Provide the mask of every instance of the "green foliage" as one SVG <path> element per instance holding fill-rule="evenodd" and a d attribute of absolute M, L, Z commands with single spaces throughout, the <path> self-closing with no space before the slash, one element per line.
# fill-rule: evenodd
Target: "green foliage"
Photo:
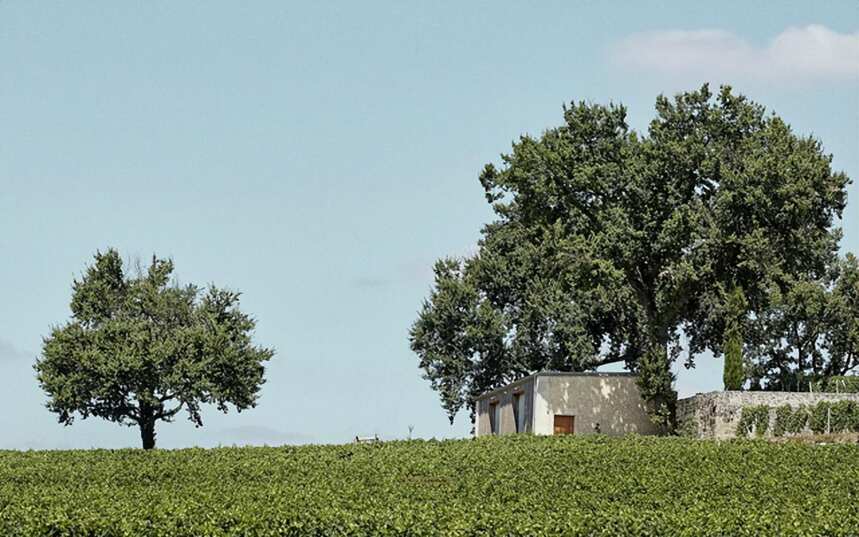
<path fill-rule="evenodd" d="M 811 383 L 811 391 L 818 392 L 859 393 L 859 375 L 854 375 L 850 376 L 831 376 Z"/>
<path fill-rule="evenodd" d="M 783 405 L 776 408 L 772 431 L 773 436 L 779 437 L 788 434 L 799 434 L 805 431 L 806 426 L 813 432 L 817 434 L 851 432 L 859 432 L 859 404 L 853 401 L 840 401 L 834 402 L 822 401 L 810 408 L 802 405 L 795 410 L 789 405 Z M 766 405 L 751 405 L 742 408 L 736 434 L 740 437 L 746 437 L 754 431 L 757 436 L 763 436 L 769 428 L 770 407 Z"/>
<path fill-rule="evenodd" d="M 859 478 L 859 446 L 846 444 L 825 446 L 747 441 L 715 442 L 675 438 L 543 437 L 516 435 L 473 440 L 393 442 L 370 445 L 202 449 L 167 451 L 0 452 L 0 534 L 17 537 L 66 536 L 228 537 L 321 536 L 433 536 L 580 537 L 673 536 L 850 536 L 859 526 L 854 491 Z"/>
<path fill-rule="evenodd" d="M 811 408 L 809 420 L 809 427 L 816 433 L 838 433 L 851 431 L 859 432 L 859 404 L 852 401 L 845 401 L 831 402 L 823 401 Z"/>
<path fill-rule="evenodd" d="M 836 391 L 835 379 L 846 379 L 847 390 L 838 387 L 840 391 L 859 390 L 859 377 L 846 375 L 859 368 L 859 260 L 851 253 L 844 258 L 833 262 L 826 271 L 786 278 L 781 284 L 771 286 L 764 298 L 764 305 L 747 327 L 748 337 L 746 348 L 751 365 L 750 376 L 754 384 L 770 390 L 799 391 Z"/>
<path fill-rule="evenodd" d="M 741 287 L 735 285 L 727 298 L 727 327 L 725 332 L 724 353 L 725 358 L 723 376 L 724 390 L 741 390 L 745 381 L 745 377 L 743 361 L 743 354 L 742 321 L 748 306 Z"/>
<path fill-rule="evenodd" d="M 658 348 L 646 353 L 641 359 L 638 370 L 639 376 L 637 380 L 641 396 L 651 404 L 650 409 L 651 420 L 657 425 L 661 427 L 663 433 L 669 431 L 673 423 L 676 409 L 676 393 L 672 388 L 674 376 L 667 364 L 669 360 L 665 352 Z"/>
<path fill-rule="evenodd" d="M 815 405 L 811 409 L 809 419 L 809 428 L 814 432 L 818 434 L 831 432 L 830 428 L 831 414 L 831 403 L 824 401 L 822 401 Z"/>
<path fill-rule="evenodd" d="M 856 430 L 856 426 L 859 421 L 859 404 L 852 401 L 839 401 L 831 404 L 830 410 L 831 412 L 831 432 L 843 432 Z"/>
<path fill-rule="evenodd" d="M 724 390 L 741 390 L 745 381 L 743 368 L 742 339 L 739 329 L 731 327 L 726 334 L 725 351 L 725 357 L 723 377 Z"/>
<path fill-rule="evenodd" d="M 698 436 L 700 424 L 697 418 L 693 416 L 684 420 L 678 424 L 677 434 L 682 437 L 697 438 Z"/>
<path fill-rule="evenodd" d="M 793 413 L 788 423 L 786 431 L 792 434 L 799 434 L 803 432 L 808 425 L 808 422 L 810 418 L 810 411 L 806 405 L 800 405 Z"/>
<path fill-rule="evenodd" d="M 764 436 L 769 428 L 770 420 L 770 407 L 767 405 L 750 405 L 742 408 L 741 414 L 736 433 L 738 437 L 743 437 L 747 436 L 753 432 L 756 436 L 760 437 Z"/>
<path fill-rule="evenodd" d="M 791 431 L 791 425 L 794 412 L 790 405 L 782 405 L 776 408 L 773 429 L 773 436 L 780 437 Z"/>
<path fill-rule="evenodd" d="M 849 417 L 845 420 L 848 424 L 850 431 L 853 432 L 859 433 L 859 403 L 854 402 L 851 408 L 844 409 Z"/>
<path fill-rule="evenodd" d="M 478 253 L 466 259 L 443 259 L 435 265 L 435 284 L 410 332 L 411 347 L 451 419 L 462 408 L 472 409 L 476 395 L 530 373 L 545 370 L 580 371 L 620 362 L 632 371 L 642 370 L 642 384 L 658 422 L 670 421 L 674 397 L 669 371 L 678 354 L 681 328 L 689 337 L 688 367 L 706 349 L 722 352 L 727 319 L 725 289 L 741 286 L 753 318 L 772 301 L 773 291 L 803 278 L 823 274 L 836 256 L 840 234 L 832 226 L 845 207 L 847 176 L 833 171 L 819 141 L 795 135 L 784 121 L 726 87 L 714 96 L 706 85 L 699 90 L 656 100 L 656 115 L 645 134 L 630 130 L 624 106 L 577 103 L 564 108 L 562 124 L 535 137 L 521 136 L 499 167 L 487 164 L 479 178 L 497 218 L 483 228 Z M 851 337 L 843 336 L 840 348 L 850 349 Z M 848 316 L 852 302 L 845 300 L 842 312 Z"/>
<path fill-rule="evenodd" d="M 240 410 L 254 406 L 263 380 L 263 363 L 273 356 L 272 350 L 254 346 L 250 339 L 256 322 L 239 310 L 239 293 L 210 286 L 205 292 L 193 285 L 172 284 L 173 261 L 154 258 L 146 271 L 138 267 L 136 276 L 127 275 L 119 255 L 114 249 L 97 255 L 81 280 L 74 282 L 71 304 L 72 320 L 63 326 L 55 327 L 44 341 L 42 355 L 35 365 L 38 381 L 49 397 L 48 408 L 57 414 L 61 423 L 72 424 L 76 413 L 83 419 L 94 416 L 125 425 L 139 427 L 144 449 L 155 447 L 155 422 L 170 421 L 184 408 L 195 425 L 202 426 L 201 405 L 210 403 L 225 413 L 230 403 Z"/>

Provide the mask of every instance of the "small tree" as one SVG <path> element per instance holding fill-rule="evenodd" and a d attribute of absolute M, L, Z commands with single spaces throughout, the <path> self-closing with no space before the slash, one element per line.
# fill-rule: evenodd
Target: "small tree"
<path fill-rule="evenodd" d="M 746 302 L 742 290 L 739 286 L 735 286 L 729 295 L 727 302 L 727 318 L 724 342 L 724 358 L 725 356 L 723 379 L 725 390 L 741 390 L 745 380 L 742 349 L 743 343 L 741 328 L 743 314 Z"/>
<path fill-rule="evenodd" d="M 723 378 L 725 390 L 741 390 L 745 380 L 743 368 L 742 343 L 742 337 L 737 327 L 732 327 L 726 336 L 725 351 L 725 358 Z"/>
<path fill-rule="evenodd" d="M 239 310 L 239 293 L 210 286 L 205 292 L 193 285 L 180 286 L 170 281 L 174 266 L 171 260 L 154 258 L 146 273 L 140 268 L 132 278 L 126 274 L 118 252 L 112 249 L 95 255 L 95 263 L 88 268 L 80 281 L 74 281 L 71 304 L 72 320 L 63 326 L 55 327 L 44 341 L 42 355 L 35 365 L 38 381 L 49 397 L 48 408 L 58 414 L 60 423 L 71 425 L 76 412 L 83 419 L 94 416 L 125 425 L 139 427 L 144 450 L 155 447 L 155 425 L 158 420 L 169 422 L 184 408 L 194 425 L 202 427 L 201 406 L 209 402 L 225 413 L 229 402 L 239 411 L 255 406 L 264 373 L 263 363 L 273 356 L 274 350 L 255 346 L 250 342 L 255 321 Z"/>

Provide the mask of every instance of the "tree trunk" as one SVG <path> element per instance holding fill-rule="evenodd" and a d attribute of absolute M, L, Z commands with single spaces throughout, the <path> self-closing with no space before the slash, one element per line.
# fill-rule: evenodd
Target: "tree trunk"
<path fill-rule="evenodd" d="M 147 450 L 155 448 L 155 422 L 153 418 L 140 423 L 140 429 L 143 449 Z"/>
<path fill-rule="evenodd" d="M 139 424 L 143 450 L 149 450 L 155 448 L 155 421 L 154 408 L 142 402 L 139 407 L 140 417 Z"/>

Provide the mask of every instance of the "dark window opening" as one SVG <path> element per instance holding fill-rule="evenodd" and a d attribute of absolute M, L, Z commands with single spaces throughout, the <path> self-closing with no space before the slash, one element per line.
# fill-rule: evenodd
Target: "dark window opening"
<path fill-rule="evenodd" d="M 491 434 L 496 435 L 498 434 L 498 414 L 499 406 L 497 402 L 491 402 L 489 406 L 489 413 L 490 430 Z"/>
<path fill-rule="evenodd" d="M 515 427 L 517 433 L 525 432 L 525 409 L 524 405 L 525 401 L 521 392 L 513 394 L 513 408 Z"/>

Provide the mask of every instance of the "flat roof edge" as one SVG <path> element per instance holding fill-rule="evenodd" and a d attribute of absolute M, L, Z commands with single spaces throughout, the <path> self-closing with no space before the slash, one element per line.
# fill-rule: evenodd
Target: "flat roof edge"
<path fill-rule="evenodd" d="M 476 397 L 475 401 L 479 401 L 485 398 L 493 396 L 498 394 L 517 385 L 522 384 L 532 379 L 536 378 L 540 374 L 531 374 L 516 380 L 510 382 L 504 385 L 482 393 Z"/>
<path fill-rule="evenodd" d="M 631 372 L 603 372 L 597 371 L 575 372 L 551 371 L 546 371 L 535 373 L 534 376 L 593 376 L 602 377 L 600 376 L 609 377 L 637 377 L 638 374 Z"/>

